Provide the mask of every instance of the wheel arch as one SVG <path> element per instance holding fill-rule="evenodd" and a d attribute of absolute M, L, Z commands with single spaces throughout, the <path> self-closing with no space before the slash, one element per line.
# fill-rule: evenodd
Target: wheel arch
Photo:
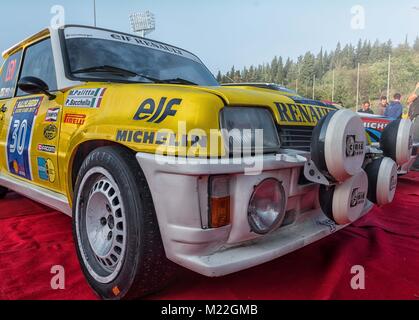
<path fill-rule="evenodd" d="M 123 148 L 131 152 L 134 157 L 137 152 L 121 144 L 117 143 L 113 141 L 97 139 L 83 142 L 78 145 L 74 149 L 71 156 L 68 169 L 67 187 L 70 192 L 72 202 L 74 194 L 74 188 L 77 180 L 77 176 L 80 169 L 84 161 L 89 154 L 95 150 L 102 147 L 112 146 L 117 147 Z"/>

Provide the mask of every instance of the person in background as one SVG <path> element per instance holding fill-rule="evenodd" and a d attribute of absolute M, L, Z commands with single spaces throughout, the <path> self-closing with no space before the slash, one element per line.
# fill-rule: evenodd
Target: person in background
<path fill-rule="evenodd" d="M 400 103 L 402 98 L 401 94 L 398 93 L 394 95 L 394 99 L 386 109 L 384 115 L 386 117 L 391 118 L 397 120 L 402 118 L 404 106 Z"/>
<path fill-rule="evenodd" d="M 374 114 L 373 110 L 371 108 L 371 103 L 369 101 L 365 101 L 362 106 L 362 108 L 358 110 L 359 113 Z"/>
<path fill-rule="evenodd" d="M 386 110 L 388 106 L 388 100 L 386 96 L 382 96 L 380 99 L 380 102 L 378 106 L 378 115 L 383 116 L 384 116 Z"/>
<path fill-rule="evenodd" d="M 418 99 L 419 93 L 419 83 L 417 83 L 415 90 L 409 97 L 408 99 L 409 117 L 412 121 L 418 116 L 419 116 L 419 97 Z"/>

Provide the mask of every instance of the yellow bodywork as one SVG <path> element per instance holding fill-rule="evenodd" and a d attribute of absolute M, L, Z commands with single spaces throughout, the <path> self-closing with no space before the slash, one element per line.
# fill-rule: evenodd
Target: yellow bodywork
<path fill-rule="evenodd" d="M 51 101 L 45 95 L 23 96 L 0 101 L 0 107 L 5 106 L 7 110 L 0 120 L 0 174 L 28 181 L 11 173 L 6 157 L 8 137 L 12 126 L 11 121 L 15 107 L 20 104 L 34 105 L 40 102 L 34 125 L 30 147 L 30 160 L 32 171 L 32 178 L 30 182 L 37 186 L 65 195 L 71 204 L 73 189 L 72 171 L 74 162 L 84 160 L 75 158 L 81 145 L 94 141 L 100 143 L 122 145 L 136 152 L 151 153 L 158 152 L 163 145 L 168 145 L 168 154 L 220 157 L 224 156 L 224 147 L 221 139 L 219 113 L 226 106 L 233 107 L 237 106 L 266 108 L 271 111 L 278 126 L 315 126 L 322 117 L 335 109 L 327 107 L 308 105 L 297 103 L 291 97 L 266 90 L 251 88 L 205 87 L 162 84 L 127 84 L 91 82 L 56 92 L 57 98 Z M 5 53 L 4 58 L 48 36 L 48 32 L 44 31 Z M 218 147 L 212 148 L 209 141 L 200 138 L 204 136 L 211 137 L 215 131 L 218 136 Z M 47 118 L 55 109 L 56 121 Z M 90 107 L 79 107 L 80 103 L 92 103 Z M 90 97 L 85 100 L 76 98 L 84 94 Z M 43 168 L 40 172 L 40 157 Z"/>

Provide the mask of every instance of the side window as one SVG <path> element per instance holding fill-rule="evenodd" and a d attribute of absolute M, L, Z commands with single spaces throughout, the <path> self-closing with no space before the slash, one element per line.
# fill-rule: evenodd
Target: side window
<path fill-rule="evenodd" d="M 22 50 L 9 57 L 3 65 L 1 72 L 0 81 L 0 99 L 8 99 L 14 96 L 17 79 L 19 73 L 19 69 L 22 55 Z"/>
<path fill-rule="evenodd" d="M 23 61 L 23 65 L 21 74 L 20 78 L 29 76 L 36 77 L 44 81 L 48 86 L 49 90 L 53 91 L 57 90 L 57 83 L 54 62 L 51 43 L 51 39 L 47 39 L 35 44 L 31 46 L 26 49 Z M 26 93 L 18 89 L 17 97 L 18 96 L 28 95 Z"/>

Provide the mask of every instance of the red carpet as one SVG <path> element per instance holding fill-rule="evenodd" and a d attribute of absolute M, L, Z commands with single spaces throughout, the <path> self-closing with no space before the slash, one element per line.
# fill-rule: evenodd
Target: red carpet
<path fill-rule="evenodd" d="M 419 299 L 419 173 L 412 173 L 400 181 L 398 194 L 394 203 L 384 208 L 378 208 L 356 224 L 332 236 L 304 249 L 265 265 L 219 279 L 208 279 L 187 271 L 182 272 L 172 286 L 151 299 Z M 69 218 L 24 198 L 12 194 L 6 199 L 0 201 L 0 299 L 97 299 L 83 279 L 76 257 L 71 232 L 71 222 Z M 50 286 L 51 277 L 50 270 L 53 265 L 63 265 L 66 271 L 66 289 L 61 291 L 53 291 Z M 366 291 L 353 291 L 350 286 L 351 277 L 350 270 L 353 265 L 362 265 L 366 272 Z"/>

